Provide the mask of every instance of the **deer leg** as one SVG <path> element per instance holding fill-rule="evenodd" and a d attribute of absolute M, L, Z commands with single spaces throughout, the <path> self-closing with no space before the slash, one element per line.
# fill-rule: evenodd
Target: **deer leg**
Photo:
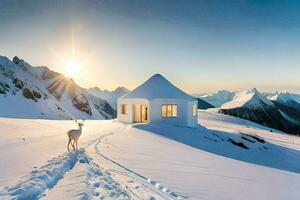
<path fill-rule="evenodd" d="M 71 142 L 71 140 L 70 138 L 67 146 L 68 151 L 70 152 L 69 146 Z"/>
<path fill-rule="evenodd" d="M 74 138 L 72 146 L 74 151 L 75 151 L 75 140 Z"/>
<path fill-rule="evenodd" d="M 76 140 L 76 149 L 78 152 L 78 140 Z"/>

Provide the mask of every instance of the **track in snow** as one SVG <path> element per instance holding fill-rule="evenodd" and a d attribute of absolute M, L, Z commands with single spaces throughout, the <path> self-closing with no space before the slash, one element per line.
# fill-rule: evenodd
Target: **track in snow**
<path fill-rule="evenodd" d="M 26 199 L 39 199 L 44 192 L 44 191 L 52 189 L 56 185 L 59 180 L 63 178 L 64 174 L 73 168 L 76 163 L 78 159 L 77 153 L 74 152 L 70 153 L 66 153 L 62 155 L 52 159 L 48 161 L 46 165 L 39 167 L 41 168 L 36 168 L 27 175 L 21 178 L 21 180 L 13 186 L 7 186 L 0 190 L 0 199 L 21 199 L 19 200 Z"/>
<path fill-rule="evenodd" d="M 85 182 L 87 186 L 84 191 L 81 191 L 81 199 L 107 199 L 126 200 L 130 200 L 136 195 L 132 192 L 125 189 L 119 182 L 115 180 L 111 177 L 110 173 L 107 173 L 104 169 L 94 162 L 92 158 L 86 154 L 86 152 L 82 150 L 78 157 L 78 165 L 84 165 L 85 171 L 82 175 L 85 177 Z"/>
<path fill-rule="evenodd" d="M 171 190 L 159 183 L 141 174 L 134 171 L 134 170 L 130 169 L 114 160 L 103 154 L 101 152 L 99 147 L 103 139 L 109 136 L 111 136 L 120 132 L 122 132 L 127 129 L 127 125 L 125 128 L 122 128 L 116 131 L 113 131 L 98 138 L 98 140 L 95 144 L 95 148 L 94 146 L 95 151 L 98 155 L 116 165 L 126 171 L 127 172 L 122 172 L 115 170 L 106 170 L 113 173 L 117 173 L 127 177 L 135 179 L 138 182 L 142 182 L 144 186 L 145 186 L 152 192 L 165 199 L 169 199 L 173 200 L 174 199 L 178 200 L 184 199 L 188 199 L 189 197 L 188 195 L 182 194 Z"/>
<path fill-rule="evenodd" d="M 17 183 L 12 186 L 6 186 L 0 189 L 0 199 L 14 199 L 23 200 L 28 199 L 32 200 L 39 199 L 46 195 L 47 192 L 54 190 L 57 183 L 64 180 L 64 175 L 72 170 L 77 165 L 84 165 L 85 172 L 83 174 L 87 186 L 85 190 L 81 192 L 82 199 L 119 199 L 121 200 L 142 199 L 146 198 L 150 200 L 161 199 L 188 199 L 188 196 L 174 192 L 155 181 L 151 180 L 145 176 L 134 171 L 126 167 L 114 160 L 102 154 L 100 150 L 100 145 L 103 139 L 106 137 L 121 133 L 129 127 L 127 125 L 123 125 L 116 128 L 103 132 L 99 138 L 90 140 L 84 148 L 82 148 L 77 152 L 65 153 L 50 160 L 44 165 L 38 168 L 34 168 L 30 173 L 23 177 Z M 96 163 L 93 160 L 84 150 L 94 144 L 94 148 L 97 155 L 119 167 L 124 170 L 104 169 Z"/>

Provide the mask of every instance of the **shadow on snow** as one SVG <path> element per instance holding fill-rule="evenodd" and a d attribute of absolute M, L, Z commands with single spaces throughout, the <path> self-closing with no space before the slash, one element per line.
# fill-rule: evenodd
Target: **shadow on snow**
<path fill-rule="evenodd" d="M 222 156 L 250 163 L 264 166 L 296 173 L 300 174 L 300 151 L 277 145 L 266 141 L 257 135 L 237 134 L 207 129 L 199 125 L 197 128 L 191 128 L 167 125 L 163 124 L 139 124 L 134 126 L 134 127 L 142 130 L 149 131 L 172 140 L 191 146 L 198 149 Z"/>

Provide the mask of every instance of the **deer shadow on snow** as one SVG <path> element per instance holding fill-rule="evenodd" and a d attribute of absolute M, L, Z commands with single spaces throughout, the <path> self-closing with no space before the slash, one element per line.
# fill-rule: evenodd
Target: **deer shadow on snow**
<path fill-rule="evenodd" d="M 300 174 L 300 151 L 271 143 L 256 135 L 251 135 L 242 133 L 236 134 L 208 129 L 199 125 L 197 128 L 191 128 L 161 124 L 138 124 L 133 126 L 134 127 L 142 130 L 149 131 L 163 137 L 182 143 L 207 152 L 241 161 L 286 171 Z"/>

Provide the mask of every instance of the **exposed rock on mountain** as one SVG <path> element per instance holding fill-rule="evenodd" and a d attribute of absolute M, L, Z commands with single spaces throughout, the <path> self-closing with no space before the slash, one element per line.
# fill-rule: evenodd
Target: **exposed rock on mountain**
<path fill-rule="evenodd" d="M 226 103 L 222 105 L 218 112 L 221 113 L 234 116 L 245 119 L 273 128 L 289 133 L 294 134 L 300 134 L 300 125 L 288 119 L 289 114 L 291 113 L 295 114 L 293 116 L 297 118 L 299 113 L 294 112 L 288 107 L 290 106 L 274 101 L 268 99 L 254 88 L 254 89 L 249 90 L 242 92 L 236 94 L 232 101 Z M 288 113 L 290 113 L 284 116 L 283 111 Z"/>
<path fill-rule="evenodd" d="M 45 67 L 34 67 L 15 56 L 12 61 L 5 57 L 0 56 L 0 116 L 5 117 L 32 118 L 61 119 L 81 118 L 82 119 L 110 119 L 116 117 L 116 111 L 112 108 L 108 102 L 87 92 L 86 89 L 80 87 L 71 79 L 64 76 Z"/>

